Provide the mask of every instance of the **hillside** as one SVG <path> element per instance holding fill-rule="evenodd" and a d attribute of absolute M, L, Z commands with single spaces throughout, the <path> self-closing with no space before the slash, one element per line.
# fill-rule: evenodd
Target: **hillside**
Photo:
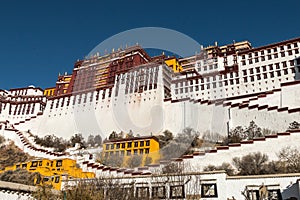
<path fill-rule="evenodd" d="M 11 166 L 15 164 L 15 163 L 24 162 L 29 160 L 33 158 L 32 157 L 26 153 L 25 153 L 15 145 L 13 141 L 7 142 L 6 143 L 2 136 L 0 136 L 1 137 L 0 142 L 0 169 L 2 169 L 8 166 Z"/>

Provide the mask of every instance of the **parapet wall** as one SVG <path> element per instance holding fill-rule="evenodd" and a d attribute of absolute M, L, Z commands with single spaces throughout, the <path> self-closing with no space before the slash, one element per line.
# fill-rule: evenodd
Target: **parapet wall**
<path fill-rule="evenodd" d="M 4 107 L 2 104 L 2 112 L 0 113 L 1 121 L 8 121 L 13 124 L 21 131 L 30 131 L 41 136 L 49 134 L 55 134 L 61 137 L 68 138 L 77 133 L 81 133 L 86 137 L 91 134 L 99 134 L 104 138 L 108 136 L 112 131 L 123 131 L 128 132 L 131 130 L 136 134 L 145 135 L 158 134 L 167 129 L 176 134 L 182 131 L 186 127 L 190 127 L 202 133 L 208 131 L 226 135 L 229 130 L 239 126 L 248 126 L 252 120 L 262 128 L 267 128 L 273 131 L 281 132 L 286 130 L 291 122 L 296 121 L 300 121 L 300 100 L 298 94 L 300 90 L 300 83 L 297 81 L 282 84 L 282 88 L 255 94 L 238 96 L 225 99 L 213 100 L 204 100 L 187 98 L 174 100 L 170 98 L 165 98 L 164 86 L 162 82 L 163 71 L 159 69 L 157 87 L 141 92 L 125 93 L 127 85 L 124 83 L 118 83 L 118 96 L 110 95 L 116 93 L 116 88 L 88 92 L 71 96 L 70 95 L 53 98 L 49 98 L 43 106 L 44 100 L 40 99 L 36 106 L 30 106 L 35 111 L 29 114 L 23 113 L 19 115 L 9 114 L 10 103 L 8 101 Z"/>

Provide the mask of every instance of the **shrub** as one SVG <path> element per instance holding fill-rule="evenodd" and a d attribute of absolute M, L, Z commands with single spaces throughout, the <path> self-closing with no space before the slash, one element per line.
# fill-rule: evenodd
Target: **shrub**
<path fill-rule="evenodd" d="M 174 162 L 170 163 L 166 165 L 162 168 L 162 173 L 165 174 L 169 174 L 182 173 L 184 168 L 183 169 L 183 164 L 181 163 L 172 163 Z"/>
<path fill-rule="evenodd" d="M 61 137 L 60 138 L 54 135 L 47 135 L 42 138 L 38 137 L 39 136 L 34 136 L 34 142 L 39 145 L 48 148 L 54 148 L 54 151 L 59 152 L 64 152 L 69 146 L 70 148 L 70 144 L 69 142 L 65 140 Z"/>
<path fill-rule="evenodd" d="M 0 148 L 0 169 L 2 169 L 8 166 L 11 166 L 15 164 L 15 163 L 24 162 L 29 160 L 33 158 L 29 155 L 30 154 L 25 153 L 20 149 L 12 142 L 8 144 L 1 147 Z"/>
<path fill-rule="evenodd" d="M 284 148 L 279 151 L 278 156 L 281 162 L 283 163 L 285 171 L 289 173 L 293 173 L 300 172 L 300 154 L 299 150 L 295 147 L 292 147 L 288 146 Z"/>
<path fill-rule="evenodd" d="M 240 158 L 237 157 L 233 158 L 233 163 L 238 170 L 239 171 L 239 175 L 249 175 L 266 174 L 265 166 L 264 166 L 268 161 L 268 156 L 259 152 L 255 152 L 257 153 L 251 153 L 247 155 Z"/>
<path fill-rule="evenodd" d="M 222 163 L 223 164 L 219 166 L 209 165 L 205 167 L 204 167 L 203 171 L 214 171 L 225 170 L 228 175 L 234 175 L 234 170 L 232 166 L 228 163 L 224 163 L 226 162 Z"/>
<path fill-rule="evenodd" d="M 129 168 L 133 168 L 138 167 L 142 165 L 142 161 L 143 157 L 140 155 L 135 155 L 131 156 L 130 159 L 129 157 L 127 161 L 127 165 Z"/>
<path fill-rule="evenodd" d="M 0 145 L 5 142 L 5 138 L 2 136 L 0 136 Z"/>
<path fill-rule="evenodd" d="M 290 123 L 288 129 L 288 130 L 299 129 L 300 129 L 300 123 L 296 121 L 294 121 Z"/>
<path fill-rule="evenodd" d="M 32 173 L 31 173 L 24 169 L 18 169 L 14 171 L 9 170 L 4 172 L 1 174 L 0 175 L 0 180 L 3 181 L 18 183 L 28 185 L 34 185 L 34 179 L 41 176 L 38 172 Z"/>

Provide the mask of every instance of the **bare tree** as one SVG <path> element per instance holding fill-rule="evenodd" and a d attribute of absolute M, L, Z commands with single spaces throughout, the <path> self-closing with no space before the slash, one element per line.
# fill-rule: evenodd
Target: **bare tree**
<path fill-rule="evenodd" d="M 25 153 L 14 144 L 15 143 L 11 141 L 9 144 L 3 145 L 0 148 L 0 169 L 2 169 L 8 166 L 11 166 L 15 164 L 20 162 L 24 162 L 29 160 L 33 158 L 29 155 L 30 154 Z"/>
<path fill-rule="evenodd" d="M 108 139 L 111 140 L 118 139 L 119 138 L 118 134 L 114 131 L 113 130 L 111 134 L 110 134 Z"/>
<path fill-rule="evenodd" d="M 76 200 L 86 199 L 87 200 L 135 200 L 139 199 L 134 196 L 134 190 L 132 182 L 121 181 L 119 179 L 112 177 L 100 177 L 96 179 L 86 180 L 83 179 L 70 182 L 66 184 L 64 191 L 59 193 L 55 193 L 51 190 L 45 187 L 42 187 L 31 195 L 36 199 L 46 200 L 50 199 L 51 200 L 61 199 Z"/>
<path fill-rule="evenodd" d="M 221 134 L 208 131 L 205 131 L 203 135 L 202 134 L 202 138 L 205 142 L 216 143 L 223 140 L 224 138 L 225 137 L 221 135 Z"/>
<path fill-rule="evenodd" d="M 224 142 L 222 142 L 226 144 L 233 143 L 237 143 L 241 141 L 243 139 L 242 136 L 244 132 L 244 128 L 243 130 L 242 126 L 237 126 L 236 128 L 230 131 L 228 137 L 226 138 L 224 138 Z"/>
<path fill-rule="evenodd" d="M 273 130 L 267 128 L 263 128 L 262 131 L 263 136 L 276 134 L 277 132 Z"/>
<path fill-rule="evenodd" d="M 169 144 L 160 150 L 161 154 L 161 158 L 165 160 L 171 160 L 172 158 L 176 158 L 180 157 L 189 149 L 191 145 L 190 143 L 178 142 L 174 140 L 172 140 Z"/>
<path fill-rule="evenodd" d="M 169 160 L 173 158 L 177 158 L 182 156 L 183 155 L 192 153 L 193 151 L 192 147 L 197 144 L 197 140 L 199 137 L 199 133 L 194 130 L 195 129 L 189 128 L 185 128 L 182 132 L 177 134 L 172 140 L 170 136 L 169 139 L 166 145 L 162 147 L 160 151 L 161 153 L 162 159 L 167 160 Z M 171 135 L 169 134 L 165 134 L 169 136 Z"/>
<path fill-rule="evenodd" d="M 135 155 L 131 156 L 130 159 L 129 157 L 127 161 L 127 165 L 129 168 L 133 168 L 138 167 L 142 165 L 142 161 L 143 159 L 142 155 Z"/>
<path fill-rule="evenodd" d="M 43 185 L 45 186 L 40 186 L 36 191 L 31 193 L 31 195 L 33 199 L 44 200 L 53 200 L 64 199 L 64 195 L 65 196 L 63 192 L 54 191 L 49 185 Z M 32 199 L 30 198 L 29 198 L 30 200 Z"/>
<path fill-rule="evenodd" d="M 81 147 L 82 147 L 84 148 L 86 144 L 82 135 L 83 134 L 78 133 L 80 134 L 76 134 L 72 136 L 70 140 L 72 147 L 74 147 L 76 143 L 79 143 Z"/>
<path fill-rule="evenodd" d="M 145 159 L 144 165 L 148 165 L 152 163 L 153 161 L 151 157 L 147 156 Z"/>
<path fill-rule="evenodd" d="M 129 138 L 133 138 L 134 136 L 134 134 L 132 130 L 130 130 L 126 137 Z"/>
<path fill-rule="evenodd" d="M 37 172 L 32 173 L 27 171 L 28 170 L 22 169 L 17 169 L 13 171 L 11 170 L 6 171 L 0 174 L 0 180 L 3 181 L 12 182 L 29 185 L 34 185 L 34 179 L 37 178 L 41 178 L 41 175 Z"/>
<path fill-rule="evenodd" d="M 166 165 L 162 168 L 162 172 L 163 174 L 178 173 L 182 173 L 183 171 L 183 163 L 179 162 L 181 163 L 177 162 L 170 162 L 170 163 Z"/>
<path fill-rule="evenodd" d="M 100 160 L 97 160 L 102 164 L 103 164 L 107 166 L 116 167 L 122 167 L 124 163 L 124 156 L 120 155 L 111 155 L 105 156 L 107 155 L 101 155 Z"/>
<path fill-rule="evenodd" d="M 265 170 L 264 170 L 266 174 L 274 174 L 287 173 L 286 166 L 285 168 L 285 163 L 279 160 L 280 161 L 271 161 L 264 165 Z"/>
<path fill-rule="evenodd" d="M 174 139 L 173 133 L 168 130 L 165 130 L 163 133 L 163 135 L 158 135 L 157 137 L 159 140 L 159 144 L 160 148 L 162 148 L 168 144 L 168 143 Z"/>
<path fill-rule="evenodd" d="M 262 137 L 263 135 L 262 136 L 262 131 L 260 127 L 258 127 L 258 125 L 252 120 L 249 125 L 248 128 L 247 127 L 242 138 L 245 139 L 252 139 L 256 137 Z"/>
<path fill-rule="evenodd" d="M 268 129 L 262 129 L 253 121 L 252 120 L 249 124 L 249 126 L 244 128 L 242 126 L 238 126 L 230 131 L 227 137 L 224 138 L 223 143 L 224 144 L 226 145 L 230 143 L 238 143 L 242 140 L 250 140 L 254 138 L 260 137 L 264 137 L 263 136 L 275 133 L 275 132 Z"/>
<path fill-rule="evenodd" d="M 5 138 L 4 137 L 0 135 L 0 145 L 5 142 Z"/>
<path fill-rule="evenodd" d="M 185 170 L 189 171 L 190 166 L 183 162 L 172 162 L 168 164 L 163 168 L 163 173 L 151 176 L 152 182 L 151 180 L 152 186 L 152 199 L 200 199 L 201 184 L 200 175 L 190 175 L 187 173 L 185 173 Z M 168 194 L 164 191 L 167 186 L 170 189 Z"/>
<path fill-rule="evenodd" d="M 100 135 L 96 135 L 94 138 L 95 145 L 99 145 L 98 146 L 102 145 L 102 137 Z"/>
<path fill-rule="evenodd" d="M 95 145 L 95 139 L 93 135 L 89 135 L 87 140 L 87 144 L 93 146 Z"/>
<path fill-rule="evenodd" d="M 235 175 L 233 167 L 228 163 L 224 162 L 225 163 L 221 163 L 223 164 L 219 166 L 209 165 L 205 167 L 204 167 L 203 171 L 214 171 L 225 170 L 228 175 Z"/>
<path fill-rule="evenodd" d="M 70 142 L 68 141 L 67 141 L 61 137 L 58 137 L 52 134 L 53 135 L 47 135 L 41 138 L 36 135 L 37 136 L 33 136 L 34 138 L 34 142 L 39 145 L 45 147 L 50 148 L 54 148 L 54 151 L 59 152 L 64 152 L 67 148 L 71 146 Z"/>
<path fill-rule="evenodd" d="M 47 190 L 42 191 L 42 188 L 33 195 L 38 199 L 60 199 L 77 200 L 81 199 L 98 200 L 134 200 L 143 199 L 147 200 L 154 199 L 200 199 L 201 187 L 200 174 L 188 174 L 181 172 L 177 173 L 157 174 L 146 177 L 138 181 L 128 177 L 100 177 L 96 179 L 76 180 L 69 180 L 64 186 L 64 190 L 55 197 L 57 198 L 52 198 L 53 191 Z"/>
<path fill-rule="evenodd" d="M 259 152 L 255 152 L 257 153 L 252 153 L 242 157 L 242 158 L 237 157 L 233 158 L 233 162 L 234 166 L 238 169 L 239 173 L 239 175 L 252 175 L 263 174 L 267 173 L 265 171 L 264 165 L 267 163 L 268 159 L 268 156 Z"/>
<path fill-rule="evenodd" d="M 295 147 L 292 147 L 288 146 L 284 148 L 278 153 L 278 156 L 281 162 L 283 162 L 284 167 L 286 171 L 287 172 L 291 173 L 300 172 L 300 154 L 299 150 Z"/>

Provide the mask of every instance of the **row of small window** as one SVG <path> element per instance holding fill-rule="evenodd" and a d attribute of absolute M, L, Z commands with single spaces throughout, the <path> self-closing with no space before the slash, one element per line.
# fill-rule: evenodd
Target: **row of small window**
<path fill-rule="evenodd" d="M 34 102 L 33 104 L 26 104 L 16 105 L 14 109 L 14 111 L 12 111 L 12 107 L 10 107 L 9 112 L 9 114 L 18 115 L 23 114 L 21 115 L 28 114 L 34 114 L 35 106 Z M 40 104 L 40 110 L 42 109 Z"/>
<path fill-rule="evenodd" d="M 77 103 L 79 104 L 83 103 L 87 103 L 88 97 L 87 99 L 88 93 L 85 93 L 85 94 L 82 94 L 78 95 L 78 99 L 77 96 L 74 96 L 72 103 L 74 106 L 75 104 L 77 99 Z M 54 107 L 58 108 L 60 102 L 60 107 L 63 107 L 65 104 L 66 101 L 66 106 L 68 106 L 70 105 L 71 97 L 66 97 L 68 98 L 62 98 L 62 100 L 58 99 L 56 102 L 56 106 Z M 109 89 L 106 93 L 106 90 L 101 90 L 103 91 L 102 95 L 102 99 L 106 99 L 104 98 L 108 96 L 108 98 L 110 98 L 112 93 L 112 89 Z M 92 102 L 94 98 L 93 93 L 89 96 L 89 102 Z M 96 95 L 96 101 L 100 100 L 99 99 L 100 93 L 99 89 Z M 54 105 L 54 100 L 53 100 L 50 105 L 50 109 L 53 109 Z M 107 95 L 104 94 L 107 93 Z M 84 95 L 83 99 L 82 97 Z"/>
<path fill-rule="evenodd" d="M 180 69 L 178 65 L 176 64 L 174 68 L 174 65 L 170 65 L 169 67 L 176 70 L 177 71 Z"/>
<path fill-rule="evenodd" d="M 98 68 L 102 66 L 90 66 L 88 67 L 84 66 L 85 63 L 81 65 L 82 67 L 83 68 L 79 68 L 79 71 L 78 69 L 76 75 L 81 74 L 89 73 L 91 71 L 99 70 Z M 88 63 L 92 62 L 93 63 L 98 61 L 96 60 L 87 60 L 84 62 Z"/>
<path fill-rule="evenodd" d="M 211 87 L 213 88 L 217 88 L 217 84 L 219 88 L 220 87 L 231 85 L 238 84 L 239 84 L 239 79 L 232 79 L 230 80 L 225 80 L 223 81 L 210 83 L 188 87 L 183 88 L 175 89 L 175 94 L 181 93 L 185 93 L 197 91 L 202 90 L 211 89 Z"/>
<path fill-rule="evenodd" d="M 106 144 L 106 150 L 113 149 L 128 148 L 132 148 L 134 144 L 134 147 L 139 147 L 150 146 L 150 140 L 145 140 L 147 141 L 139 141 L 123 143 L 110 144 Z M 127 147 L 125 147 L 126 145 L 127 143 Z"/>
<path fill-rule="evenodd" d="M 45 92 L 45 95 L 48 96 L 53 96 L 54 94 L 54 90 L 49 90 Z"/>
<path fill-rule="evenodd" d="M 44 177 L 41 179 L 42 178 L 37 178 L 36 183 L 36 184 L 40 184 L 41 182 L 44 183 L 51 181 L 51 182 L 58 183 L 60 182 L 60 176 L 56 175 L 58 176 Z"/>
<path fill-rule="evenodd" d="M 42 161 L 32 161 L 30 167 L 30 168 L 35 167 L 42 166 Z M 24 164 L 17 164 L 16 167 L 17 169 L 20 168 L 26 169 L 27 167 L 27 163 L 22 163 Z M 56 163 L 56 167 L 61 167 L 62 165 L 62 160 L 57 160 Z M 49 162 L 48 163 L 47 161 L 46 166 L 51 166 L 52 168 L 53 164 L 53 161 Z"/>
<path fill-rule="evenodd" d="M 110 70 L 111 74 L 112 72 L 121 71 L 132 68 L 133 66 L 133 61 L 127 61 L 125 62 L 117 64 L 119 63 L 115 63 L 115 64 L 111 66 Z"/>
<path fill-rule="evenodd" d="M 19 90 L 12 92 L 12 95 L 16 96 L 23 95 L 27 95 L 28 90 L 26 89 L 22 89 L 24 90 Z M 36 89 L 35 92 L 37 91 Z"/>
<path fill-rule="evenodd" d="M 214 183 L 212 184 L 201 184 L 201 197 L 207 197 L 209 198 L 218 197 L 217 185 Z M 184 185 L 174 185 L 169 187 L 169 198 L 174 199 L 184 198 L 187 196 L 186 194 Z M 151 194 L 151 198 L 154 199 L 168 199 L 167 195 L 166 188 L 165 186 L 152 186 L 151 189 L 152 190 Z M 150 197 L 150 188 L 148 187 L 136 187 L 136 191 L 135 196 L 140 199 L 149 199 Z M 131 188 L 127 188 L 129 189 L 125 195 L 130 195 L 130 189 L 132 190 Z"/>
<path fill-rule="evenodd" d="M 203 71 L 211 70 L 216 69 L 218 69 L 218 65 L 216 64 L 211 65 L 207 66 L 208 65 L 203 66 Z M 198 71 L 201 71 L 201 68 L 198 64 Z"/>
<path fill-rule="evenodd" d="M 228 62 L 227 57 L 224 56 L 223 58 L 224 58 L 223 62 L 224 66 L 228 66 Z M 235 65 L 239 64 L 237 62 L 237 57 L 235 54 L 233 57 L 233 61 L 234 65 Z"/>
<path fill-rule="evenodd" d="M 214 63 L 218 62 L 218 61 L 217 57 L 213 57 L 215 58 L 208 59 L 198 60 L 196 63 L 196 64 L 199 68 L 202 64 L 202 66 L 209 64 L 207 63 Z"/>
<path fill-rule="evenodd" d="M 175 94 L 185 93 L 197 91 L 202 90 L 211 89 L 211 87 L 213 88 L 217 88 L 217 84 L 220 87 L 237 84 L 239 84 L 239 79 L 237 78 L 237 79 L 233 80 L 235 79 L 221 81 L 217 83 L 217 82 L 210 83 L 192 86 L 191 87 L 187 87 L 176 89 L 175 90 Z M 269 72 L 269 76 L 268 78 L 268 73 L 258 74 L 256 75 L 257 77 L 256 81 L 257 80 L 261 80 L 261 77 L 265 78 L 263 79 L 274 78 L 275 76 L 275 72 L 273 71 L 271 72 Z M 284 75 L 288 75 L 289 73 L 288 69 L 287 68 L 282 70 Z M 281 76 L 282 75 L 282 71 L 278 70 L 276 73 L 277 77 Z M 248 77 L 244 77 L 243 79 L 246 84 L 248 81 Z M 291 73 L 295 73 L 295 69 L 290 67 Z M 249 77 L 250 79 L 250 81 L 254 81 L 254 75 Z"/>
<path fill-rule="evenodd" d="M 125 62 L 130 61 L 132 61 L 134 58 L 134 56 L 129 57 L 128 55 L 127 58 L 123 59 L 118 59 L 117 61 L 113 61 L 112 63 L 113 65 L 117 65 L 119 63 L 123 63 L 125 59 Z"/>
<path fill-rule="evenodd" d="M 278 51 L 280 48 L 280 51 L 285 51 L 285 50 L 284 46 L 280 46 L 278 50 L 278 47 L 274 47 L 273 49 L 269 48 L 271 49 L 262 50 L 260 51 L 260 55 L 265 55 L 265 51 L 268 54 L 279 52 Z M 296 42 L 293 44 L 289 44 L 285 47 L 288 47 L 285 49 L 289 50 L 293 48 L 293 47 L 296 48 L 298 47 L 298 44 Z M 252 55 L 257 56 L 255 57 L 259 56 L 259 52 L 253 52 L 255 53 L 250 53 L 248 54 L 248 58 L 252 58 Z M 242 59 L 245 59 L 246 56 L 244 55 L 242 55 Z"/>
<path fill-rule="evenodd" d="M 156 82 L 154 84 L 150 83 L 148 84 L 150 85 L 143 85 L 137 86 L 136 84 L 134 88 L 132 84 L 129 90 L 129 87 L 128 85 L 126 85 L 125 90 L 125 94 L 131 93 L 129 94 L 136 93 L 142 93 L 144 91 L 155 89 L 157 89 L 157 79 Z"/>
<path fill-rule="evenodd" d="M 281 194 L 280 189 L 268 189 L 267 192 L 266 197 L 267 195 L 268 199 L 276 200 L 280 200 L 282 199 L 282 195 Z M 257 189 L 256 190 L 252 189 L 251 190 L 247 192 L 249 197 L 252 197 L 251 200 L 256 200 L 261 199 L 261 190 Z"/>
<path fill-rule="evenodd" d="M 268 73 L 258 74 L 256 76 L 256 80 L 261 80 L 263 76 L 264 79 L 273 78 L 275 77 L 275 73 L 276 73 L 277 77 L 280 77 L 282 75 L 282 71 L 276 71 L 276 72 L 269 72 L 269 76 L 268 78 Z M 250 79 L 251 82 L 255 81 L 254 78 L 255 76 L 254 75 L 249 77 Z M 283 71 L 284 75 L 287 75 L 288 73 L 288 69 L 284 69 Z M 243 79 L 245 83 L 247 83 L 249 79 L 248 78 L 248 77 L 244 77 Z M 292 73 L 295 73 L 295 69 L 293 68 L 291 68 Z"/>
<path fill-rule="evenodd" d="M 146 149 L 140 149 L 128 150 L 124 151 L 126 150 L 117 151 L 105 152 L 105 155 L 106 157 L 111 156 L 125 156 L 125 152 L 126 152 L 126 156 L 135 155 L 141 154 L 139 155 L 145 154 L 149 154 L 150 150 L 149 148 L 144 148 Z"/>
<path fill-rule="evenodd" d="M 90 80 L 94 80 L 96 76 L 95 75 L 100 73 L 103 74 L 103 73 L 107 73 L 108 70 L 103 71 L 102 73 L 98 70 L 90 70 L 88 71 L 82 71 L 82 73 L 77 73 L 76 76 L 75 82 L 77 81 Z"/>
<path fill-rule="evenodd" d="M 88 82 L 80 81 L 82 82 L 78 82 L 72 86 L 72 91 L 86 90 L 91 89 L 93 88 L 94 84 L 94 82 Z M 64 89 L 66 89 L 65 87 Z"/>
<path fill-rule="evenodd" d="M 253 64 L 254 62 L 257 63 L 261 61 L 265 61 L 266 59 L 267 56 L 268 61 L 269 60 L 273 59 L 271 58 L 278 58 L 278 53 L 273 54 L 268 55 L 265 57 L 266 56 L 260 56 L 260 60 L 259 61 L 259 57 L 255 57 L 254 59 L 250 58 L 248 60 L 248 64 Z M 280 52 L 280 56 L 283 57 L 287 56 L 286 55 L 285 52 Z M 289 56 L 293 55 L 293 53 L 291 49 L 289 52 L 288 50 L 288 54 Z M 242 61 L 242 65 L 246 65 L 246 60 L 242 60 L 241 63 Z M 295 49 L 295 54 L 299 54 L 299 50 L 297 49 Z M 271 56 L 273 55 L 273 57 Z"/>
<path fill-rule="evenodd" d="M 280 63 L 274 63 L 276 64 L 271 64 L 267 66 L 256 67 L 256 69 L 255 67 L 256 73 L 260 73 L 262 70 L 263 72 L 267 71 L 267 67 L 271 72 L 274 68 L 279 69 L 280 69 Z M 286 68 L 287 66 L 287 62 L 285 61 L 281 63 L 282 67 L 282 68 Z M 252 74 L 254 73 L 254 68 L 250 68 L 249 70 L 248 68 L 249 73 Z M 289 63 L 290 66 L 294 66 L 294 60 L 290 60 Z M 247 75 L 247 70 L 246 68 L 244 71 L 243 69 L 243 74 L 244 76 Z"/>
<path fill-rule="evenodd" d="M 44 99 L 41 97 L 13 97 L 9 100 L 18 102 L 27 101 L 41 101 Z"/>
<path fill-rule="evenodd" d="M 218 75 L 205 78 L 195 79 L 196 80 L 183 81 L 179 83 L 175 83 L 175 88 L 187 86 L 195 84 L 199 84 L 199 79 L 200 81 L 200 83 L 204 83 L 205 80 L 206 83 L 210 83 L 212 81 L 216 81 L 218 76 L 218 80 L 226 79 L 228 78 L 233 79 L 239 77 L 238 72 L 230 72 L 228 77 L 227 74 L 222 75 Z"/>

